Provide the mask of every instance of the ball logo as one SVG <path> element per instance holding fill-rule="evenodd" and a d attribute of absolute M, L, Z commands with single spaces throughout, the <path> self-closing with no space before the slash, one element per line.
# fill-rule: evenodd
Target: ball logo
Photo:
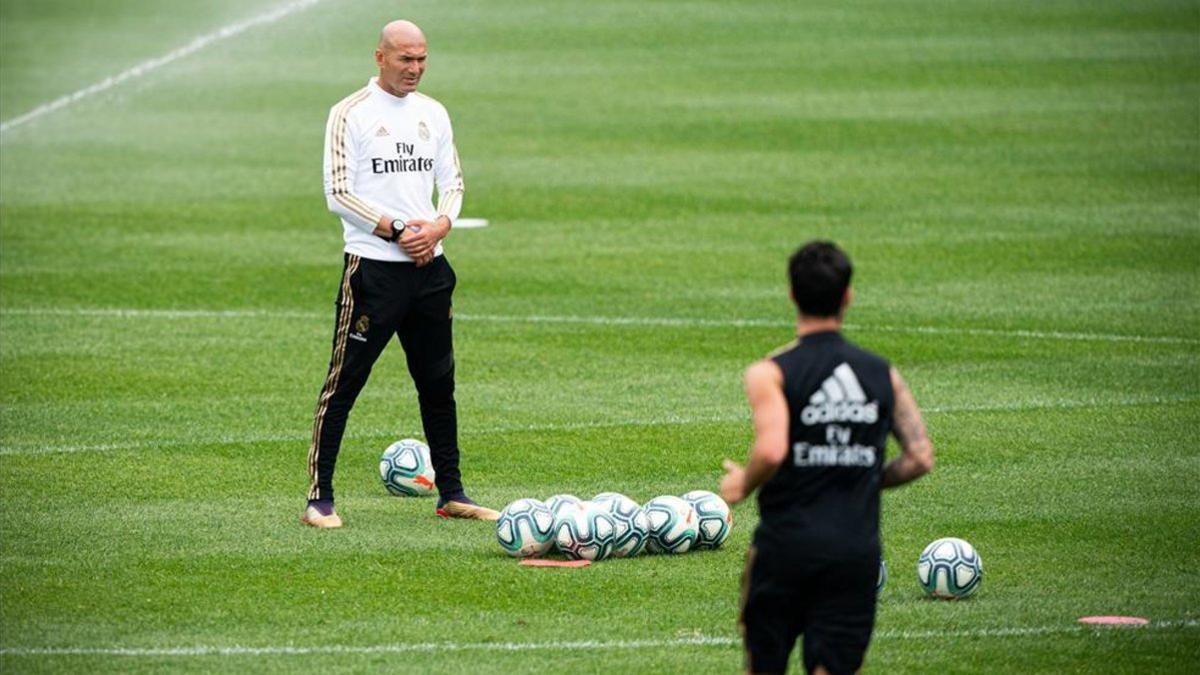
<path fill-rule="evenodd" d="M 875 423 L 878 419 L 878 401 L 869 402 L 853 371 L 847 363 L 843 363 L 834 369 L 833 374 L 822 383 L 821 388 L 810 397 L 810 403 L 801 410 L 801 422 L 808 426 L 838 422 L 851 422 L 869 424 Z"/>

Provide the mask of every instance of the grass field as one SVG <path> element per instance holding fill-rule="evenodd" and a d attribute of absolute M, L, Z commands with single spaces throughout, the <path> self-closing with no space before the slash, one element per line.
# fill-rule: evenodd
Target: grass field
<path fill-rule="evenodd" d="M 715 486 L 722 457 L 743 457 L 751 435 L 739 377 L 746 364 L 792 337 L 785 257 L 807 238 L 833 237 L 858 265 L 848 336 L 894 360 L 924 406 L 940 464 L 930 477 L 884 497 L 884 541 L 892 578 L 883 593 L 867 672 L 1195 672 L 1200 654 L 1200 206 L 1200 3 L 1195 1 L 563 2 L 353 2 L 324 0 L 0 132 L 0 668 L 6 672 L 115 671 L 734 672 L 742 665 L 733 619 L 742 558 L 757 518 L 753 503 L 737 506 L 734 537 L 720 552 L 604 562 L 583 570 L 525 570 L 503 555 L 488 524 L 436 520 L 431 501 L 389 498 L 375 475 L 377 456 L 392 439 L 420 433 L 415 398 L 398 345 L 385 352 L 351 418 L 336 477 L 345 530 L 321 533 L 300 526 L 312 410 L 326 370 L 342 232 L 321 198 L 321 141 L 328 108 L 371 76 L 374 33 L 398 12 L 425 27 L 432 55 L 422 89 L 449 107 L 467 180 L 465 216 L 490 218 L 491 228 L 453 233 L 445 245 L 458 273 L 456 348 L 465 479 L 476 499 L 498 507 L 518 497 L 620 490 L 639 500 Z M 44 104 L 279 5 L 258 2 L 4 0 L 0 7 L 0 121 L 8 122 Z M 987 573 L 979 595 L 961 604 L 924 600 L 912 570 L 921 548 L 937 536 L 962 536 L 979 547 Z M 1077 616 L 1114 613 L 1150 617 L 1144 629 L 1080 629 Z"/>

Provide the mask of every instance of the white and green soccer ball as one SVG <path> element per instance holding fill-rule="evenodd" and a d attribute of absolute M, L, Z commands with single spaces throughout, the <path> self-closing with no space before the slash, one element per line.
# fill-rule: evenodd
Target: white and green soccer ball
<path fill-rule="evenodd" d="M 596 495 L 591 501 L 607 510 L 614 522 L 615 536 L 611 556 L 620 558 L 633 557 L 642 551 L 648 538 L 648 523 L 644 512 L 640 505 L 626 496 L 616 492 L 607 492 Z"/>
<path fill-rule="evenodd" d="M 507 505 L 500 514 L 496 524 L 497 540 L 506 553 L 513 557 L 535 557 L 547 553 L 554 545 L 553 531 L 554 519 L 550 511 L 545 504 L 536 499 L 524 498 L 515 501 Z"/>
<path fill-rule="evenodd" d="M 577 504 L 565 504 L 560 506 L 554 518 L 554 541 L 556 548 L 568 558 L 598 561 L 608 557 L 611 552 L 615 538 L 615 524 L 612 517 L 605 508 L 592 502 L 581 502 Z"/>
<path fill-rule="evenodd" d="M 431 495 L 435 489 L 435 473 L 432 466 L 429 447 L 424 443 L 415 439 L 403 439 L 389 446 L 382 454 L 379 465 L 380 477 L 386 489 L 392 494 L 398 496 L 415 496 L 419 497 Z"/>
<path fill-rule="evenodd" d="M 670 496 L 661 496 L 652 499 L 644 505 L 643 509 L 646 515 L 649 531 L 647 546 L 648 552 L 676 554 L 685 553 L 694 547 L 698 539 L 698 519 L 695 509 L 680 497 Z"/>
<path fill-rule="evenodd" d="M 980 556 L 971 544 L 959 538 L 943 538 L 930 543 L 921 554 L 917 563 L 917 573 L 918 581 L 927 594 L 942 599 L 963 599 L 976 592 L 981 582 L 983 569 Z"/>
<path fill-rule="evenodd" d="M 699 550 L 711 550 L 720 547 L 727 539 L 731 531 L 733 519 L 731 511 L 727 503 L 719 496 L 712 492 L 704 490 L 695 490 L 684 494 L 681 498 L 693 506 L 696 512 L 698 520 L 698 536 L 695 548 Z"/>
<path fill-rule="evenodd" d="M 571 494 L 557 494 L 548 498 L 545 503 L 553 515 L 557 516 L 558 511 L 564 506 L 581 504 L 583 500 L 576 496 Z"/>

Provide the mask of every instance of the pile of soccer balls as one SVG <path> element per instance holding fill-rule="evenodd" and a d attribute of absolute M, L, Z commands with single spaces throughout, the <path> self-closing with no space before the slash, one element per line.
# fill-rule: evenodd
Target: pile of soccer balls
<path fill-rule="evenodd" d="M 727 540 L 732 527 L 732 515 L 728 506 L 717 494 L 697 489 L 680 496 L 662 496 L 652 499 L 643 506 L 624 495 L 613 492 L 600 493 L 588 502 L 568 494 L 554 495 L 544 502 L 528 498 L 516 500 L 505 507 L 497 522 L 497 540 L 507 554 L 514 557 L 537 557 L 556 550 L 568 558 L 596 561 L 611 557 L 625 558 L 635 556 L 642 552 L 679 554 L 694 550 L 717 549 Z"/>
<path fill-rule="evenodd" d="M 519 499 L 506 506 L 497 523 L 497 540 L 506 553 L 514 557 L 537 557 L 556 550 L 571 559 L 600 560 L 610 557 L 631 557 L 646 552 L 675 554 L 721 547 L 730 534 L 733 519 L 728 505 L 713 492 L 698 490 L 680 496 L 658 496 L 642 506 L 620 493 L 604 492 L 585 502 L 570 494 L 555 495 L 544 502 L 534 499 Z M 918 583 L 929 596 L 945 599 L 962 599 L 976 593 L 982 579 L 982 561 L 970 543 L 958 538 L 942 538 L 927 545 L 917 562 Z M 380 460 L 379 471 L 384 486 L 392 495 L 421 497 L 434 494 L 435 486 L 429 447 L 417 439 L 403 439 L 386 448 Z M 888 578 L 887 566 L 881 559 L 876 592 L 881 592 Z"/>

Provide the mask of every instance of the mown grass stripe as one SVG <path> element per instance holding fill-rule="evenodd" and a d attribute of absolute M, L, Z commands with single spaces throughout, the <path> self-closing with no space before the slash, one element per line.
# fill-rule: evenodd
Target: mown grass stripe
<path fill-rule="evenodd" d="M 198 445 L 257 443 L 264 442 L 299 442 L 311 439 L 311 434 L 297 434 L 282 435 L 251 435 L 150 441 L 45 447 L 14 446 L 0 447 L 0 455 L 29 455 L 130 450 Z M 748 414 L 743 415 L 675 416 L 643 419 L 545 424 L 510 425 L 474 429 L 460 429 L 461 435 L 486 435 L 510 433 L 574 431 L 607 428 L 673 426 L 699 424 L 749 423 Z M 1115 400 L 1064 400 L 1013 404 L 985 405 L 930 406 L 923 408 L 923 412 L 930 415 L 943 414 L 1082 409 L 1096 407 L 1131 407 L 1151 405 L 1176 405 L 1200 402 L 1200 397 L 1192 396 L 1174 397 L 1133 397 Z M 345 434 L 345 439 L 362 439 L 390 437 L 400 433 L 421 434 L 416 428 L 404 433 L 391 429 Z"/>
<path fill-rule="evenodd" d="M 549 641 L 543 642 L 487 642 L 465 643 L 443 642 L 368 645 L 270 646 L 203 646 L 148 648 L 114 647 L 100 648 L 78 647 L 0 647 L 0 655 L 17 656 L 79 656 L 176 657 L 351 654 L 484 651 L 497 652 L 600 650 L 630 650 L 656 648 L 696 646 L 732 647 L 741 645 L 741 639 L 730 636 L 701 636 L 670 639 Z M 1021 627 L 915 631 L 881 630 L 874 633 L 873 640 L 893 640 L 1030 637 L 1051 634 L 1078 634 L 1088 636 L 1105 636 L 1117 631 L 1193 628 L 1200 627 L 1200 621 L 1192 619 L 1156 621 L 1141 627 L 1104 627 L 1073 624 Z"/>
<path fill-rule="evenodd" d="M 609 326 L 703 328 L 786 328 L 794 326 L 794 321 L 770 319 L 714 319 L 679 317 L 622 317 L 610 316 L 455 314 L 457 320 L 499 323 L 570 324 Z M 1027 329 L 997 329 L 976 327 L 904 326 L 846 323 L 846 331 L 879 332 L 913 334 L 984 336 L 1004 338 L 1098 342 L 1121 342 L 1200 345 L 1200 338 L 1063 331 L 1046 331 Z M 5 308 L 0 311 L 0 315 L 25 316 L 80 316 L 151 319 L 234 319 L 253 318 L 316 319 L 323 316 L 317 312 L 262 310 L 216 310 L 196 309 L 162 310 L 122 308 Z"/>

